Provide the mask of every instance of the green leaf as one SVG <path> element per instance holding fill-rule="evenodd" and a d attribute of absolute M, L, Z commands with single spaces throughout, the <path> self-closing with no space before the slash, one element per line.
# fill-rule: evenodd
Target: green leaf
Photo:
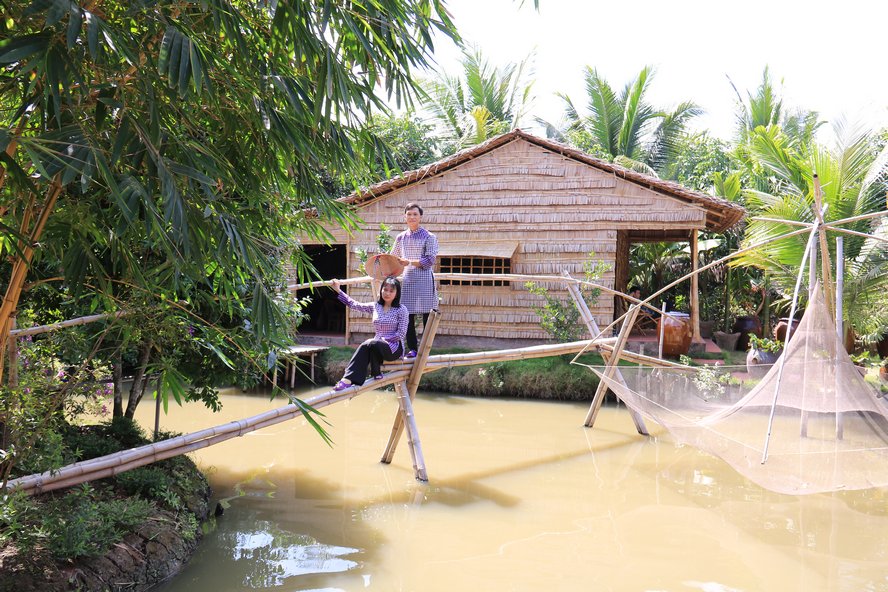
<path fill-rule="evenodd" d="M 4 44 L 0 43 L 0 63 L 15 63 L 20 61 L 35 54 L 46 52 L 49 44 L 50 36 L 43 34 L 34 34 L 15 38 Z"/>
<path fill-rule="evenodd" d="M 70 14 L 67 31 L 67 49 L 72 49 L 75 45 L 82 26 L 83 14 L 80 8 L 76 4 L 72 3 L 70 7 Z"/>

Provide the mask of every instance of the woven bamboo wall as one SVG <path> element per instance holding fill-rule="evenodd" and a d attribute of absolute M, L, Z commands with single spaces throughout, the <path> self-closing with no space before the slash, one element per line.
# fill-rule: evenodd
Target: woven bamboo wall
<path fill-rule="evenodd" d="M 445 172 L 394 191 L 360 207 L 361 231 L 348 238 L 341 230 L 330 228 L 339 241 L 348 246 L 350 276 L 360 275 L 357 248 L 374 252 L 380 222 L 392 227 L 392 238 L 403 229 L 403 207 L 410 202 L 419 202 L 424 209 L 423 226 L 437 235 L 440 243 L 485 241 L 494 242 L 516 241 L 519 245 L 512 258 L 512 274 L 561 274 L 564 269 L 576 277 L 583 278 L 583 264 L 590 252 L 611 268 L 598 282 L 613 288 L 616 273 L 627 274 L 626 261 L 617 262 L 619 231 L 633 229 L 654 230 L 704 228 L 705 213 L 701 208 L 655 192 L 519 139 Z M 470 286 L 439 286 L 443 313 L 438 334 L 504 338 L 547 339 L 531 307 L 542 302 L 519 284 L 500 287 Z M 607 325 L 613 319 L 614 303 L 611 295 L 602 295 L 592 311 L 600 325 Z M 353 314 L 349 320 L 349 332 L 372 333 L 369 317 Z M 359 301 L 372 300 L 369 288 L 354 286 L 349 293 Z M 570 299 L 558 283 L 546 286 Z M 618 250 L 625 255 L 627 244 Z"/>

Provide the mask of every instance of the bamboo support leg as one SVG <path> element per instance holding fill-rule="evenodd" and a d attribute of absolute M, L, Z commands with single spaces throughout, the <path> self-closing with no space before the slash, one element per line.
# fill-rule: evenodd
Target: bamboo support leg
<path fill-rule="evenodd" d="M 426 470 L 417 427 L 410 394 L 406 381 L 402 381 L 397 384 L 396 388 L 398 392 L 398 400 L 400 411 L 399 416 L 402 420 L 402 424 L 407 432 L 408 445 L 412 458 L 415 477 L 418 480 L 428 482 L 428 476 Z"/>
<path fill-rule="evenodd" d="M 570 282 L 567 286 L 568 290 L 578 309 L 582 318 L 588 329 L 592 338 L 597 338 L 601 333 L 593 316 L 581 294 L 577 285 Z M 642 417 L 633 409 L 629 408 L 629 413 L 632 418 L 638 433 L 644 435 L 649 435 Z M 621 372 L 617 368 L 616 375 L 621 384 L 628 386 Z M 609 361 L 609 355 L 606 354 L 604 349 L 598 348 L 605 361 Z M 569 273 L 565 270 L 562 275 L 566 277 L 571 277 Z"/>
<path fill-rule="evenodd" d="M 614 374 L 624 348 L 628 339 L 629 333 L 636 319 L 639 309 L 639 305 L 634 305 L 630 309 L 626 317 L 611 356 L 604 373 L 605 378 L 612 378 Z M 592 427 L 607 390 L 606 380 L 602 379 L 599 384 L 584 423 L 585 427 Z"/>
<path fill-rule="evenodd" d="M 440 311 L 434 310 L 430 312 L 428 325 L 423 328 L 423 333 L 419 348 L 406 384 L 411 402 L 414 398 L 427 361 L 440 318 Z M 400 412 L 394 420 L 389 440 L 380 461 L 387 464 L 391 463 L 397 445 L 404 427 L 403 419 Z"/>

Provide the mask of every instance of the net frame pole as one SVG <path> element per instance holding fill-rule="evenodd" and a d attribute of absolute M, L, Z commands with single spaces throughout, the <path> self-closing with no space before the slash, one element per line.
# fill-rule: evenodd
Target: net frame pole
<path fill-rule="evenodd" d="M 836 238 L 836 257 L 835 316 L 838 340 L 837 347 L 844 347 L 843 299 L 844 281 L 844 243 L 842 235 Z M 844 433 L 844 419 L 841 411 L 837 408 L 836 413 L 836 438 L 842 441 Z M 838 382 L 839 378 L 838 365 L 838 351 L 835 359 L 836 369 L 835 375 L 836 379 L 836 392 L 838 392 Z"/>
<path fill-rule="evenodd" d="M 784 355 L 781 356 L 772 404 L 769 416 L 767 430 L 763 450 L 761 464 L 766 463 L 770 439 L 780 386 L 785 365 L 786 357 L 785 353 L 789 346 L 791 337 L 793 332 L 792 327 L 798 303 L 798 297 L 804 272 L 805 264 L 813 251 L 813 245 L 819 225 L 818 219 L 822 219 L 822 214 L 811 226 L 809 236 L 797 276 L 785 339 Z M 803 413 L 803 429 L 806 430 L 806 419 Z M 824 214 L 829 204 L 822 209 Z"/>

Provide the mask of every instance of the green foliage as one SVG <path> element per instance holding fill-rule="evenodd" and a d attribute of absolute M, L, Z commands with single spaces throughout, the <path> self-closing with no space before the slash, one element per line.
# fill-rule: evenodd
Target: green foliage
<path fill-rule="evenodd" d="M 526 282 L 525 287 L 529 292 L 543 298 L 545 304 L 533 307 L 534 312 L 540 317 L 540 327 L 554 339 L 561 342 L 576 341 L 584 329 L 580 322 L 579 312 L 572 301 L 558 298 L 550 294 L 547 289 L 532 282 Z"/>
<path fill-rule="evenodd" d="M 141 498 L 123 499 L 101 499 L 96 490 L 85 484 L 72 489 L 58 503 L 47 507 L 41 518 L 39 530 L 46 533 L 52 532 L 53 536 L 47 538 L 47 547 L 55 558 L 70 558 L 96 556 L 103 554 L 112 544 L 118 541 L 128 532 L 137 526 L 149 516 L 152 508 L 151 503 Z"/>
<path fill-rule="evenodd" d="M 783 347 L 781 343 L 765 337 L 759 337 L 752 333 L 749 333 L 749 348 L 757 350 L 772 353 L 779 353 Z"/>
<path fill-rule="evenodd" d="M 113 544 L 135 529 L 160 508 L 174 512 L 183 536 L 192 536 L 197 532 L 196 517 L 186 500 L 207 485 L 192 462 L 185 457 L 175 457 L 149 466 L 136 469 L 93 483 L 34 497 L 7 491 L 0 500 L 0 545 L 11 544 L 28 553 L 40 553 L 47 549 L 58 560 L 102 554 Z M 66 426 L 61 432 L 64 436 L 61 454 L 68 461 L 83 460 L 145 444 L 147 440 L 138 424 L 125 418 L 117 418 L 111 423 L 92 426 Z"/>
<path fill-rule="evenodd" d="M 678 140 L 679 146 L 674 159 L 670 164 L 666 177 L 674 180 L 683 186 L 698 191 L 705 192 L 710 190 L 716 182 L 716 174 L 727 176 L 731 173 L 734 166 L 727 144 L 721 140 L 711 137 L 704 133 L 683 137 Z"/>
<path fill-rule="evenodd" d="M 86 412 L 100 413 L 101 399 L 109 394 L 110 387 L 107 381 L 108 369 L 100 364 L 66 365 L 60 357 L 58 345 L 49 339 L 33 339 L 29 336 L 17 339 L 19 367 L 18 385 L 4 385 L 0 390 L 0 406 L 4 411 L 4 427 L 0 449 L 0 475 L 5 480 L 17 464 L 22 471 L 37 472 L 58 468 L 65 462 L 60 433 L 66 425 L 66 420 Z"/>
<path fill-rule="evenodd" d="M 574 364 L 560 356 L 512 361 L 473 366 L 451 368 L 424 375 L 420 384 L 421 390 L 471 396 L 526 398 L 533 399 L 579 401 L 591 400 L 599 383 L 597 376 L 587 368 Z M 601 366 L 605 363 L 598 355 L 590 354 L 581 357 L 580 363 Z"/>
<path fill-rule="evenodd" d="M 545 331 L 554 339 L 561 342 L 568 342 L 577 340 L 586 330 L 585 325 L 580 323 L 580 316 L 576 306 L 571 299 L 564 299 L 551 295 L 547 289 L 532 282 L 526 282 L 524 287 L 531 293 L 541 297 L 545 303 L 532 307 L 540 319 L 541 328 Z M 583 264 L 585 282 L 594 283 L 605 273 L 610 269 L 610 265 L 595 259 L 595 253 L 591 251 Z M 581 295 L 588 305 L 593 306 L 600 295 L 600 288 L 579 284 L 579 290 Z"/>
<path fill-rule="evenodd" d="M 381 223 L 379 227 L 379 231 L 376 237 L 376 243 L 377 253 L 386 253 L 390 252 L 393 244 L 393 240 L 390 234 L 390 227 L 383 223 Z M 369 257 L 368 251 L 362 247 L 357 247 L 356 253 L 360 262 L 360 270 L 366 274 L 365 265 Z"/>
<path fill-rule="evenodd" d="M 439 149 L 440 139 L 434 135 L 432 126 L 422 122 L 413 112 L 399 115 L 385 116 L 374 116 L 370 123 L 371 129 L 385 144 L 389 151 L 378 156 L 374 168 L 374 180 L 381 180 L 399 173 L 417 169 L 436 160 L 440 154 Z"/>

